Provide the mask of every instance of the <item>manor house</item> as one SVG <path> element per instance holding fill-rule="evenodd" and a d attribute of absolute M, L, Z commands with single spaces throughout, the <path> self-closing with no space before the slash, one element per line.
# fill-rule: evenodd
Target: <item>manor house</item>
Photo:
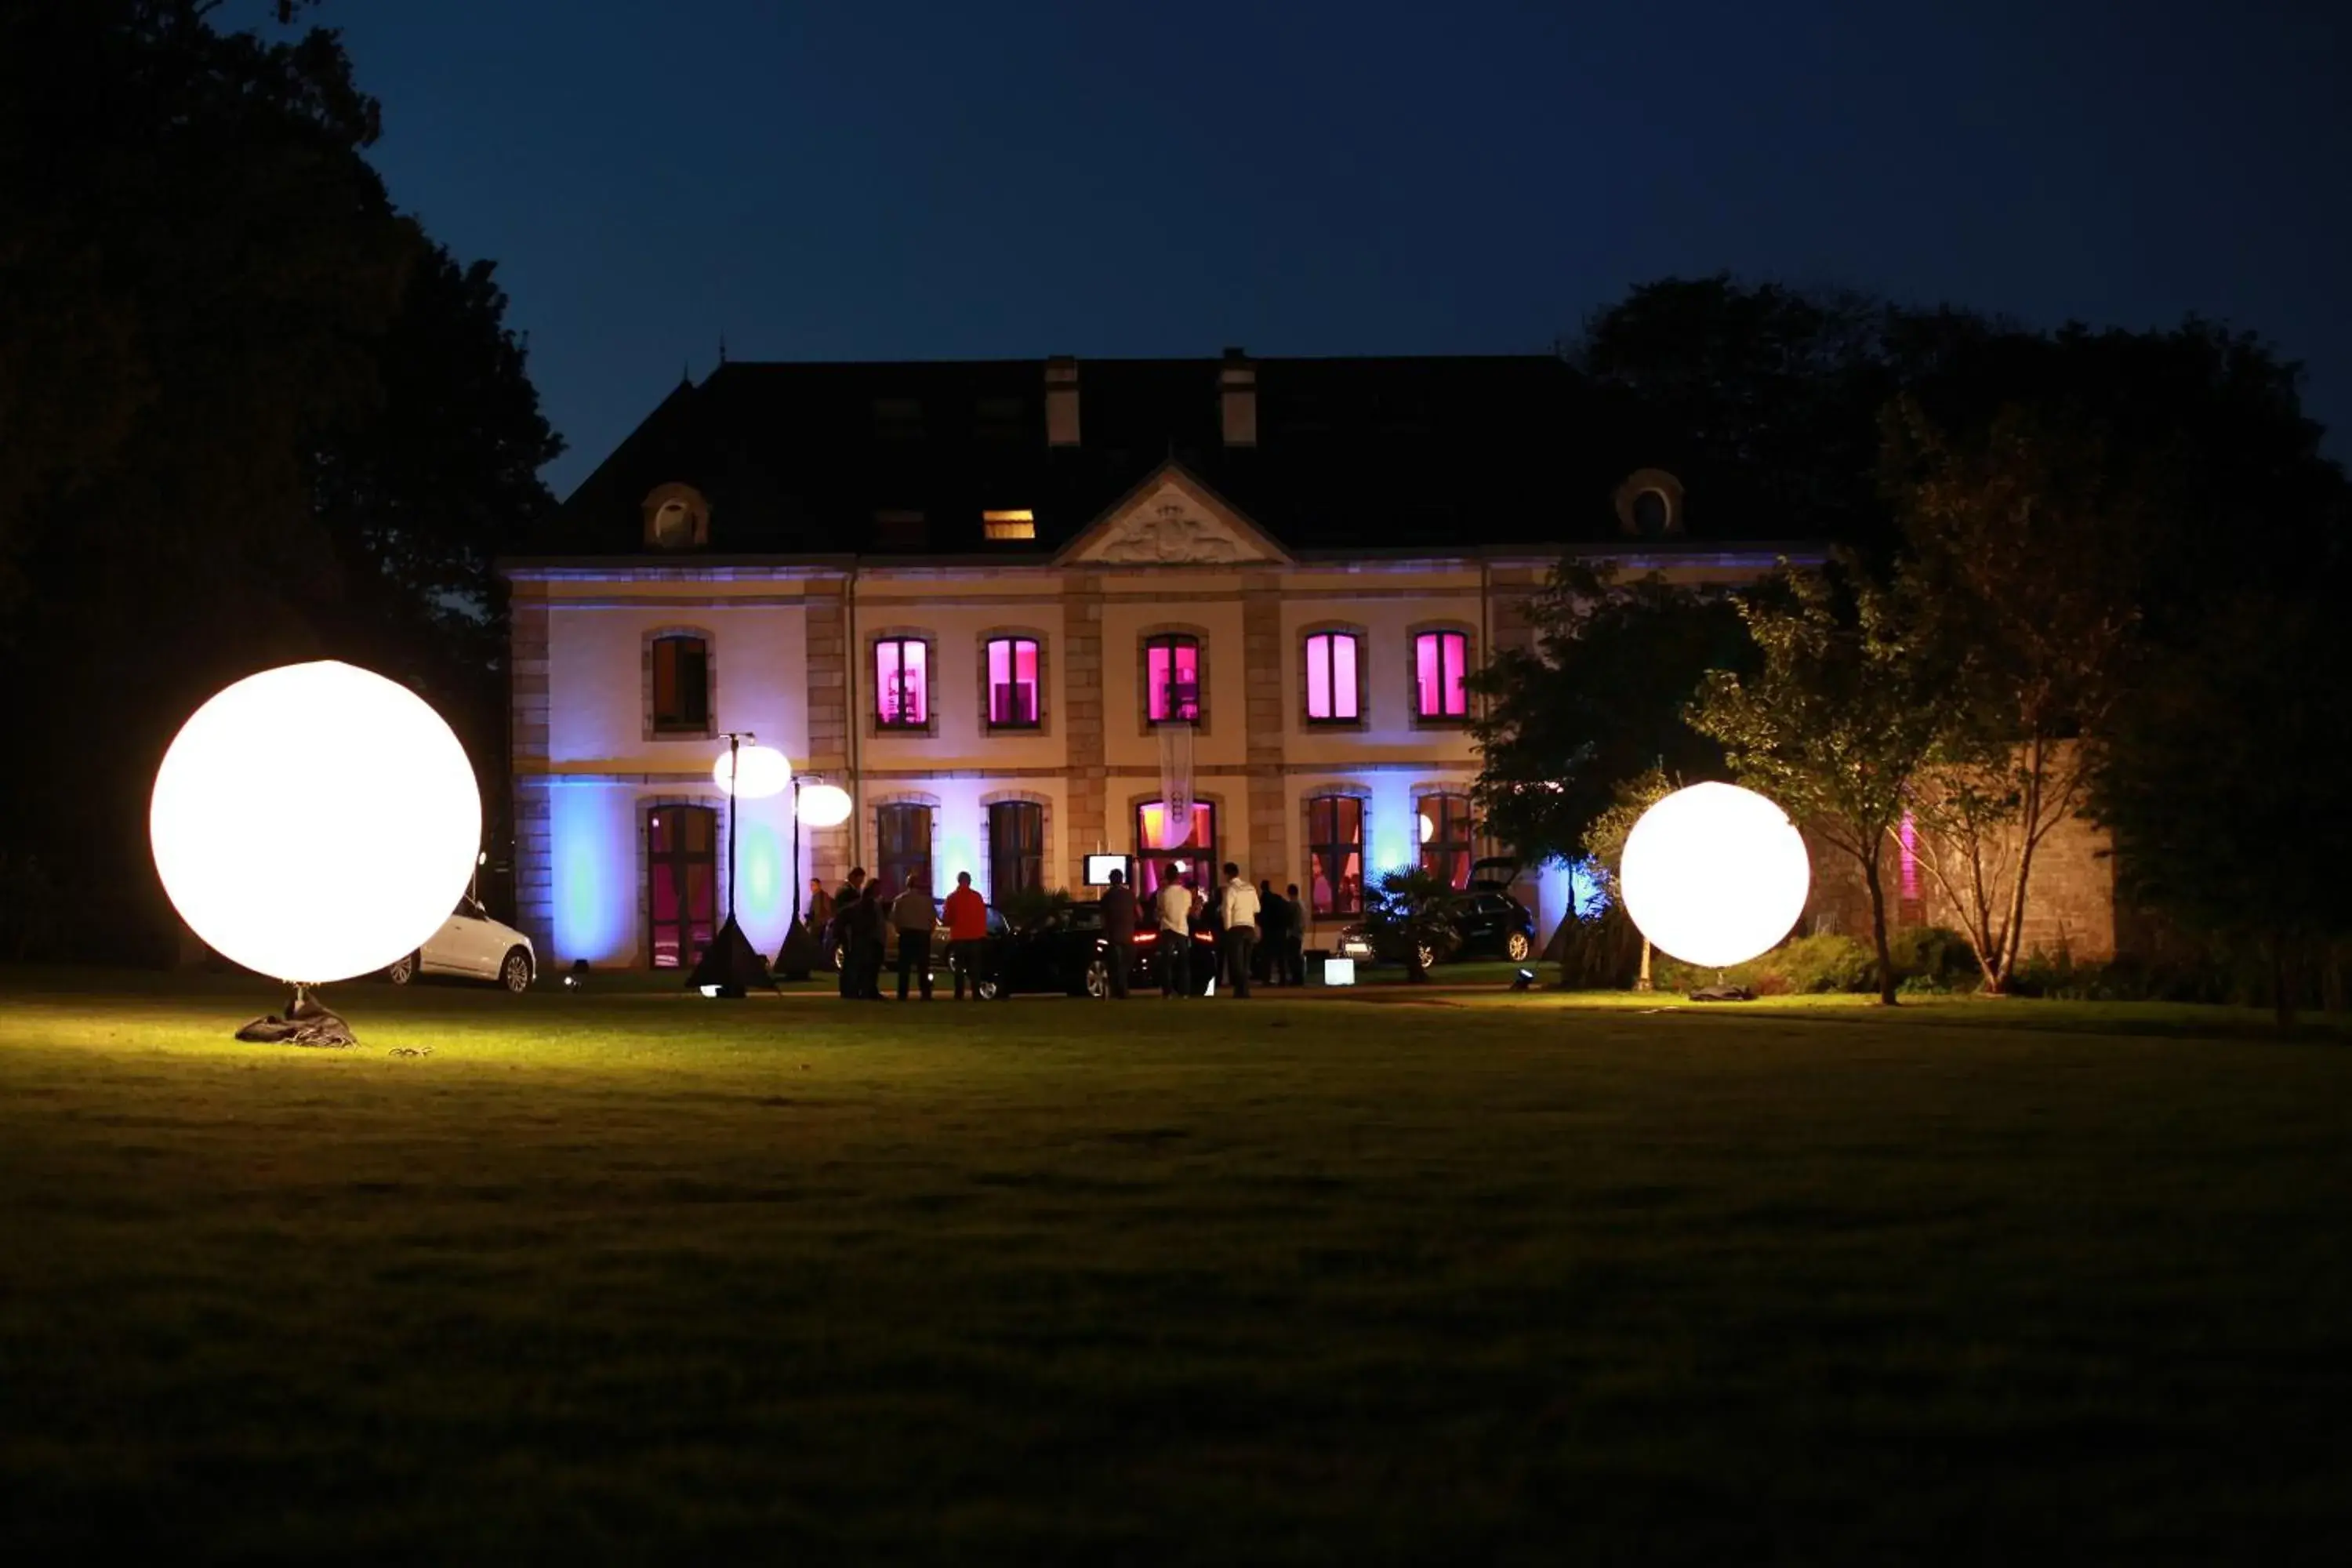
<path fill-rule="evenodd" d="M 1304 898 L 1318 946 L 1358 915 L 1367 878 L 1418 863 L 1463 884 L 1493 845 L 1473 811 L 1475 672 L 1493 650 L 1529 640 L 1524 603 L 1567 554 L 1692 581 L 1740 582 L 1768 570 L 1787 547 L 1690 525 L 1680 484 L 1601 426 L 1580 379 L 1555 357 L 1257 359 L 1229 350 L 1220 359 L 730 364 L 674 390 L 567 500 L 559 520 L 564 554 L 509 561 L 519 916 L 553 964 L 688 965 L 733 900 L 752 942 L 772 953 L 808 878 L 834 886 L 853 863 L 943 892 L 963 870 L 994 900 L 1019 888 L 1088 891 L 1089 856 L 1128 856 L 1147 891 L 1171 862 L 1195 876 L 1228 860 Z M 784 752 L 801 777 L 845 788 L 856 810 L 839 827 L 795 832 L 791 794 L 744 803 L 735 855 L 711 768 L 731 730 Z M 1547 933 L 1565 913 L 1569 885 L 1560 871 L 1519 881 Z"/>

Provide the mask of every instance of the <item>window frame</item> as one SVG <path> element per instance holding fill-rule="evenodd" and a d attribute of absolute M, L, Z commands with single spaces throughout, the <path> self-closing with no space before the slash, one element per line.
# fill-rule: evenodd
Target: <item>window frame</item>
<path fill-rule="evenodd" d="M 894 799 L 875 803 L 874 876 L 878 879 L 891 876 L 890 868 L 901 864 L 920 866 L 925 884 L 934 900 L 941 896 L 936 885 L 936 861 L 940 808 L 938 803 L 921 799 Z M 894 820 L 892 813 L 919 812 L 923 815 L 919 860 L 893 858 L 886 850 L 886 823 Z M 911 879 L 901 878 L 888 887 L 888 896 L 894 899 L 909 885 Z"/>
<path fill-rule="evenodd" d="M 1477 860 L 1475 811 L 1469 793 L 1461 789 L 1435 788 L 1416 791 L 1413 797 L 1414 814 L 1413 830 L 1416 841 L 1416 866 L 1423 871 L 1434 872 L 1440 868 L 1431 863 L 1433 854 L 1459 855 L 1463 879 L 1457 883 L 1448 877 L 1448 885 L 1456 892 L 1467 891 L 1471 869 Z M 1425 842 L 1419 838 L 1420 818 L 1431 816 L 1433 831 Z M 1461 830 L 1459 837 L 1446 837 L 1447 828 L 1458 820 Z M 1432 813 L 1431 805 L 1444 802 L 1442 812 Z"/>
<path fill-rule="evenodd" d="M 992 628 L 982 634 L 979 642 L 980 718 L 982 731 L 989 733 L 1037 734 L 1046 731 L 1046 704 L 1047 642 L 1043 634 L 1029 628 Z M 1033 719 L 999 721 L 995 716 L 992 649 L 1000 644 L 1012 644 L 1013 651 L 1008 655 L 1017 674 L 1018 645 L 1026 642 L 1034 649 Z"/>
<path fill-rule="evenodd" d="M 1045 868 L 1047 857 L 1045 804 L 1040 800 L 1017 797 L 990 800 L 982 807 L 988 838 L 988 900 L 992 906 L 999 906 L 1007 891 L 1045 890 Z M 1006 847 L 1017 840 L 1017 833 L 1008 833 L 1004 829 L 1020 826 L 1024 813 L 1030 814 L 1026 820 L 1034 825 L 1034 849 Z M 1000 874 L 1007 864 L 1016 867 L 1013 888 L 1007 889 Z M 1020 871 L 1034 861 L 1034 879 L 1023 878 Z"/>
<path fill-rule="evenodd" d="M 1300 711 L 1302 728 L 1321 731 L 1362 730 L 1368 725 L 1370 703 L 1369 668 L 1369 635 L 1364 627 L 1348 624 L 1318 624 L 1303 629 L 1300 636 Z M 1313 673 L 1317 640 L 1347 637 L 1353 644 L 1354 678 L 1349 700 L 1355 711 L 1348 716 L 1316 717 L 1312 710 Z M 1336 700 L 1339 689 L 1334 668 L 1326 681 Z M 1335 662 L 1327 647 L 1326 661 Z"/>
<path fill-rule="evenodd" d="M 866 672 L 873 681 L 873 693 L 865 710 L 869 733 L 878 738 L 936 734 L 938 720 L 937 689 L 939 666 L 937 640 L 930 633 L 919 629 L 887 628 L 871 635 L 866 643 Z M 922 716 L 919 721 L 892 720 L 884 714 L 880 653 L 885 646 L 895 645 L 900 649 L 898 678 L 902 692 L 906 668 L 904 647 L 910 644 L 922 647 Z"/>
<path fill-rule="evenodd" d="M 1139 668 L 1142 699 L 1141 714 L 1147 732 L 1168 724 L 1187 723 L 1197 731 L 1205 731 L 1207 714 L 1207 678 L 1206 637 L 1202 631 L 1187 627 L 1157 629 L 1141 634 L 1139 645 Z M 1171 685 L 1177 664 L 1176 650 L 1188 647 L 1192 651 L 1194 669 L 1192 714 L 1188 718 L 1172 711 L 1166 717 L 1152 716 L 1151 652 L 1160 647 L 1170 649 L 1169 666 Z"/>
<path fill-rule="evenodd" d="M 698 627 L 662 627 L 649 631 L 645 638 L 646 737 L 652 740 L 709 739 L 715 734 L 716 693 L 714 640 L 707 630 Z M 664 715 L 661 700 L 661 667 L 666 649 L 677 650 L 691 643 L 700 664 L 700 717 L 680 714 Z"/>
<path fill-rule="evenodd" d="M 1305 892 L 1311 918 L 1328 920 L 1360 917 L 1364 910 L 1368 801 L 1361 793 L 1326 789 L 1308 794 L 1301 799 L 1307 824 L 1304 837 L 1306 854 Z M 1318 898 L 1315 872 L 1319 853 L 1351 848 L 1356 869 L 1351 906 L 1340 897 L 1345 884 L 1344 858 L 1338 858 L 1329 884 L 1333 896 L 1328 902 Z M 1353 843 L 1338 836 L 1341 814 L 1338 808 L 1342 803 L 1352 812 L 1355 834 Z M 1320 807 L 1331 807 L 1331 837 L 1320 836 L 1318 816 Z"/>
<path fill-rule="evenodd" d="M 1181 854 L 1179 850 L 1147 847 L 1143 813 L 1151 806 L 1165 808 L 1164 796 L 1155 794 L 1133 797 L 1129 804 L 1129 819 L 1133 834 L 1132 884 L 1139 900 L 1156 895 L 1159 889 L 1158 868 Z M 1213 894 L 1222 871 L 1220 837 L 1223 809 L 1221 799 L 1195 794 L 1193 804 L 1195 822 L 1205 811 L 1210 841 L 1186 858 L 1196 862 L 1191 874 L 1201 879 L 1200 892 Z M 1204 875 L 1200 868 L 1202 863 L 1210 868 Z"/>
<path fill-rule="evenodd" d="M 1409 706 L 1416 728 L 1456 728 L 1467 725 L 1475 715 L 1467 682 L 1476 668 L 1475 635 L 1468 626 L 1456 623 L 1428 623 L 1409 628 L 1407 642 L 1409 656 L 1405 668 Z M 1420 649 L 1425 638 L 1438 638 L 1439 712 L 1430 712 L 1423 708 L 1420 674 Z M 1462 711 L 1455 713 L 1444 711 L 1446 691 L 1444 638 L 1459 638 L 1462 649 Z"/>

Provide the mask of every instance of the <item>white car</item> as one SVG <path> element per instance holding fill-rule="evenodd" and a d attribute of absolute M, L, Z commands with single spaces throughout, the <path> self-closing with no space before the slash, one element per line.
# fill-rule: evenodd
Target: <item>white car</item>
<path fill-rule="evenodd" d="M 536 952 L 529 937 L 489 917 L 482 906 L 471 897 L 461 898 L 452 914 L 418 951 L 385 969 L 384 977 L 394 984 L 412 984 L 421 974 L 445 974 L 495 981 L 511 994 L 528 991 L 536 975 Z"/>

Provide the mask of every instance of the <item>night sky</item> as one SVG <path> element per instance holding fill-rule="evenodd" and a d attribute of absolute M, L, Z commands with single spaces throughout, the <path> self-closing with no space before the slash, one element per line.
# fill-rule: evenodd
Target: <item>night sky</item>
<path fill-rule="evenodd" d="M 565 494 L 678 378 L 730 358 L 902 358 L 1340 353 L 1539 351 L 1641 279 L 1717 271 L 2000 310 L 2031 323 L 2169 324 L 2190 310 L 2264 333 L 2308 366 L 2307 399 L 2340 457 L 2352 419 L 2352 7 L 2307 3 L 1519 5 L 1396 4 L 787 5 L 770 0 L 335 0 L 315 16 L 341 29 L 387 127 L 375 155 L 395 197 L 462 256 L 498 258 L 549 415 L 572 447 L 547 477 Z"/>

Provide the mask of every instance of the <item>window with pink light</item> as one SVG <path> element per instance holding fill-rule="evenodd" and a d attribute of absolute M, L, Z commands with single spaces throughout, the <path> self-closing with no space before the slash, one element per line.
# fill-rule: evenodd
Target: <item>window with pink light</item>
<path fill-rule="evenodd" d="M 1464 718 L 1468 714 L 1466 682 L 1466 633 L 1454 631 L 1419 633 L 1415 637 L 1416 716 L 1424 720 Z"/>
<path fill-rule="evenodd" d="M 1310 723 L 1344 723 L 1357 721 L 1361 717 L 1359 675 L 1359 637 L 1349 632 L 1314 633 L 1306 639 L 1307 718 Z"/>
<path fill-rule="evenodd" d="M 1024 637 L 1002 637 L 990 639 L 986 645 L 989 724 L 993 729 L 1027 729 L 1038 727 L 1041 721 L 1040 679 L 1040 651 L 1037 640 Z"/>
<path fill-rule="evenodd" d="M 1318 916 L 1354 915 L 1362 911 L 1363 801 L 1351 796 L 1315 796 L 1307 801 L 1310 909 Z"/>
<path fill-rule="evenodd" d="M 1157 635 L 1147 641 L 1145 651 L 1147 717 L 1151 723 L 1176 722 L 1198 723 L 1201 713 L 1199 641 L 1186 635 Z"/>
<path fill-rule="evenodd" d="M 883 638 L 876 644 L 876 692 L 877 725 L 884 729 L 920 729 L 928 727 L 929 713 L 928 700 L 928 646 L 921 638 Z"/>
<path fill-rule="evenodd" d="M 1137 806 L 1136 882 L 1139 898 L 1154 894 L 1166 880 L 1172 866 L 1179 880 L 1191 879 L 1196 888 L 1206 892 L 1217 884 L 1216 820 L 1213 805 L 1198 801 L 1192 805 L 1189 826 L 1180 818 L 1172 819 L 1164 801 L 1150 801 Z"/>

